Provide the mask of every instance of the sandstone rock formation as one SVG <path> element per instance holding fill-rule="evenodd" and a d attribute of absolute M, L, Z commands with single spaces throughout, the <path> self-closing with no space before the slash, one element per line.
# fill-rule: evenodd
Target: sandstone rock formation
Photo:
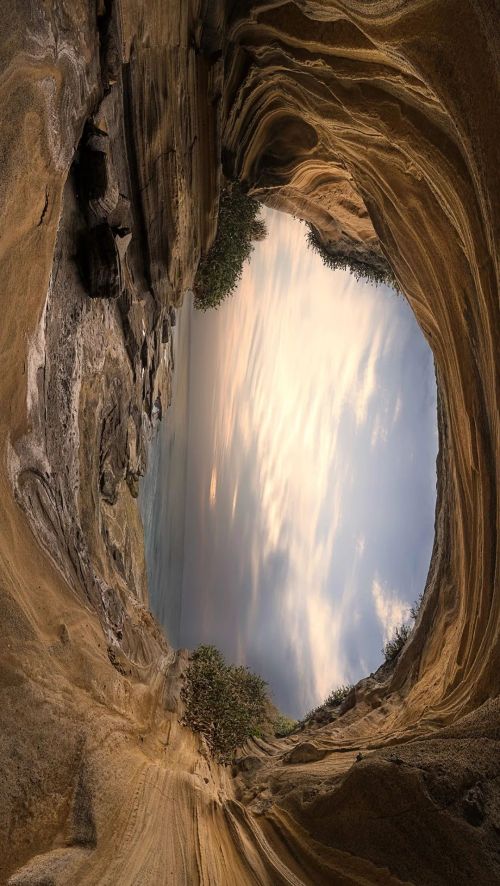
<path fill-rule="evenodd" d="M 340 883 L 491 884 L 500 880 L 500 601 L 498 581 L 498 260 L 499 200 L 498 95 L 500 12 L 496 0 L 170 0 L 28 1 L 2 4 L 1 70 L 0 277 L 2 281 L 0 467 L 0 630 L 1 634 L 0 881 L 15 884 L 327 884 Z M 152 404 L 165 379 L 170 306 L 180 303 L 213 236 L 221 172 L 241 180 L 260 200 L 311 221 L 329 246 L 389 261 L 434 352 L 438 376 L 440 445 L 435 543 L 423 606 L 411 640 L 392 671 L 371 676 L 356 686 L 353 705 L 325 725 L 313 724 L 291 739 L 250 742 L 233 772 L 211 762 L 201 740 L 180 724 L 179 692 L 187 657 L 170 650 L 148 611 L 140 521 L 133 495 L 144 467 Z M 104 224 L 109 247 L 81 269 L 81 246 Z"/>

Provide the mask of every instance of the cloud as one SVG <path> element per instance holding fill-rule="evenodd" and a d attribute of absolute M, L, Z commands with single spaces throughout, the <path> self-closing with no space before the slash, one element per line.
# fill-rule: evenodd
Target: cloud
<path fill-rule="evenodd" d="M 400 394 L 397 397 L 395 405 L 394 410 L 392 421 L 393 427 L 397 422 L 401 413 L 402 407 L 402 398 Z"/>
<path fill-rule="evenodd" d="M 356 554 L 359 559 L 363 556 L 365 548 L 365 540 L 364 536 L 360 535 L 356 540 Z"/>
<path fill-rule="evenodd" d="M 376 368 L 380 350 L 380 332 L 378 331 L 371 344 L 365 366 L 362 372 L 361 380 L 357 388 L 355 402 L 355 410 L 356 422 L 359 427 L 366 421 L 368 405 L 371 398 L 377 389 Z"/>
<path fill-rule="evenodd" d="M 385 423 L 383 417 L 379 415 L 374 422 L 373 425 L 370 438 L 370 445 L 373 449 L 378 443 L 386 443 L 388 438 L 389 430 L 388 426 Z"/>
<path fill-rule="evenodd" d="M 382 585 L 378 579 L 374 579 L 372 583 L 372 594 L 375 605 L 375 610 L 383 631 L 383 637 L 384 643 L 391 638 L 395 628 L 408 619 L 408 604 L 402 601 L 395 592 Z"/>
<path fill-rule="evenodd" d="M 318 703 L 336 684 L 358 678 L 367 662 L 376 667 L 381 638 L 399 621 L 406 605 L 391 588 L 410 586 L 407 573 L 391 571 L 390 560 L 398 565 L 406 550 L 401 543 L 394 558 L 387 539 L 396 538 L 393 503 L 380 487 L 396 474 L 398 463 L 391 448 L 391 435 L 401 412 L 404 393 L 400 376 L 409 322 L 414 322 L 404 303 L 353 279 L 348 273 L 328 271 L 305 244 L 304 227 L 286 216 L 266 211 L 269 238 L 257 246 L 251 264 L 246 266 L 238 292 L 216 312 L 193 316 L 186 558 L 184 582 L 183 643 L 216 642 L 227 655 L 260 671 L 272 683 L 278 703 L 296 715 Z"/>

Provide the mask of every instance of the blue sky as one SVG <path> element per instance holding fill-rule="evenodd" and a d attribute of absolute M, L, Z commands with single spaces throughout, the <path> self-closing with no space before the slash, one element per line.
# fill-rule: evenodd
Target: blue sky
<path fill-rule="evenodd" d="M 181 644 L 192 647 L 203 641 L 216 644 L 231 661 L 249 665 L 269 681 L 275 702 L 287 713 L 297 716 L 318 703 L 339 683 L 355 681 L 379 666 L 383 643 L 424 587 L 433 542 L 437 451 L 436 392 L 432 355 L 405 300 L 385 288 L 358 283 L 348 273 L 328 270 L 306 245 L 304 225 L 288 216 L 265 210 L 269 238 L 257 246 L 236 294 L 217 311 L 193 315 L 191 347 L 185 553 L 181 631 Z"/>

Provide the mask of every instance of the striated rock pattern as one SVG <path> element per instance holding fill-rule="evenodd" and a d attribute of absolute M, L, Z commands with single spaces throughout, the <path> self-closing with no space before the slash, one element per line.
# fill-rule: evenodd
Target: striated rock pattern
<path fill-rule="evenodd" d="M 261 3 L 246 14 L 234 11 L 228 29 L 224 142 L 228 172 L 244 180 L 261 197 L 278 206 L 284 193 L 287 209 L 312 220 L 324 234 L 338 227 L 339 237 L 368 243 L 374 235 L 398 277 L 435 356 L 440 390 L 441 444 L 440 487 L 436 539 L 430 582 L 435 590 L 427 594 L 422 622 L 439 621 L 440 648 L 423 647 L 424 631 L 418 630 L 410 653 L 401 660 L 395 679 L 399 689 L 414 668 L 439 670 L 435 702 L 445 707 L 447 716 L 499 692 L 498 610 L 494 595 L 497 560 L 497 498 L 498 412 L 495 338 L 498 333 L 498 141 L 494 136 L 495 92 L 486 83 L 498 83 L 498 20 L 494 4 L 342 3 L 301 3 Z M 340 176 L 349 182 L 347 198 L 338 194 Z M 468 51 L 461 43 L 459 33 L 468 32 Z"/>
<path fill-rule="evenodd" d="M 0 328 L 0 689 L 0 881 L 12 884 L 319 884 L 491 884 L 500 880 L 500 603 L 498 573 L 499 144 L 498 140 L 499 8 L 496 0 L 169 0 L 60 0 L 3 3 L 0 48 L 0 269 L 2 313 Z M 389 262 L 435 354 L 439 390 L 439 455 L 435 542 L 424 601 L 413 635 L 396 664 L 362 680 L 334 718 L 326 713 L 287 739 L 256 739 L 240 750 L 233 768 L 216 766 L 200 739 L 183 726 L 180 692 L 187 656 L 170 650 L 148 611 L 141 527 L 134 495 L 145 468 L 153 402 L 160 388 L 168 390 L 170 325 L 214 232 L 221 169 L 268 204 L 309 220 L 330 250 L 348 252 L 369 263 Z"/>

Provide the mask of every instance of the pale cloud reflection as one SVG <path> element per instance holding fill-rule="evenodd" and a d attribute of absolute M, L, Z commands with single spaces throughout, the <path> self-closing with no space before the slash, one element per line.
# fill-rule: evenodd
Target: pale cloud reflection
<path fill-rule="evenodd" d="M 263 553 L 265 557 L 278 547 L 286 524 L 289 561 L 287 586 L 282 603 L 287 632 L 294 646 L 301 671 L 310 659 L 313 697 L 326 695 L 332 682 L 348 679 L 337 652 L 338 614 L 335 599 L 326 591 L 334 538 L 342 517 L 342 497 L 348 493 L 349 481 L 343 469 L 344 455 L 338 444 L 338 428 L 344 411 L 351 411 L 358 426 L 366 421 L 368 406 L 377 386 L 376 368 L 384 330 L 375 327 L 374 306 L 362 296 L 352 277 L 345 273 L 338 274 L 336 298 L 322 298 L 313 313 L 310 309 L 310 299 L 325 289 L 325 270 L 311 252 L 304 254 L 296 239 L 303 239 L 303 229 L 282 216 L 273 216 L 268 222 L 271 231 L 259 257 L 259 264 L 252 263 L 245 275 L 238 297 L 238 309 L 246 319 L 236 325 L 227 317 L 222 395 L 218 408 L 227 440 L 235 421 L 240 421 L 245 443 L 255 438 L 261 508 Z M 339 477 L 331 493 L 331 515 L 327 533 L 319 539 L 317 532 L 326 488 L 332 475 Z M 254 563 L 249 623 L 255 625 L 261 587 Z M 280 279 L 280 267 L 285 265 L 294 297 Z M 256 327 L 260 344 L 256 353 Z"/>
<path fill-rule="evenodd" d="M 184 591 L 191 622 L 183 612 L 185 642 L 216 641 L 231 655 L 261 670 L 273 683 L 279 703 L 296 713 L 317 703 L 334 685 L 360 676 L 344 644 L 351 625 L 362 623 L 367 612 L 382 612 L 383 590 L 373 591 L 374 574 L 360 570 L 374 568 L 363 513 L 375 503 L 359 496 L 359 479 L 366 467 L 364 451 L 386 441 L 404 408 L 405 391 L 398 384 L 388 393 L 379 367 L 382 356 L 402 354 L 401 317 L 395 314 L 391 296 L 357 283 L 348 273 L 328 271 L 305 245 L 304 227 L 287 216 L 266 212 L 269 234 L 246 269 L 237 295 L 213 314 L 194 318 L 188 505 L 186 524 L 187 544 Z M 198 483 L 209 482 L 212 517 L 207 514 L 195 493 Z M 218 604 L 237 614 L 230 626 L 214 612 Z M 196 388 L 196 372 L 199 386 L 210 385 L 210 396 Z M 380 647 L 378 635 L 372 648 Z"/>
<path fill-rule="evenodd" d="M 217 489 L 217 471 L 215 466 L 214 466 L 211 473 L 209 493 L 209 498 L 210 506 L 214 507 L 216 503 Z"/>
<path fill-rule="evenodd" d="M 395 591 L 389 589 L 380 583 L 379 579 L 374 579 L 372 585 L 372 592 L 375 604 L 376 613 L 383 630 L 383 637 L 384 643 L 391 638 L 395 628 L 401 625 L 403 622 L 408 621 L 409 611 L 409 606 L 399 598 Z"/>

